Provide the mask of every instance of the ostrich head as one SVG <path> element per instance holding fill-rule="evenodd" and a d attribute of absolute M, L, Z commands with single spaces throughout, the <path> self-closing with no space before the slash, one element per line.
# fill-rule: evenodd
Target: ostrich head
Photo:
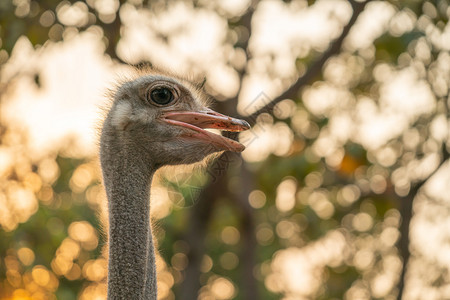
<path fill-rule="evenodd" d="M 102 139 L 106 139 L 110 149 L 102 149 L 102 152 L 119 151 L 126 149 L 132 149 L 135 154 L 156 168 L 163 165 L 188 164 L 197 162 L 212 153 L 226 150 L 240 152 L 245 148 L 242 144 L 217 134 L 212 133 L 204 129 L 212 128 L 230 131 L 242 131 L 250 127 L 247 122 L 220 114 L 206 107 L 206 100 L 204 95 L 197 87 L 186 80 L 157 74 L 148 74 L 127 82 L 118 88 L 114 97 L 114 101 L 104 125 Z"/>
<path fill-rule="evenodd" d="M 150 223 L 150 183 L 154 173 L 158 167 L 165 165 L 186 164 L 198 162 L 210 154 L 226 150 L 240 152 L 245 148 L 238 142 L 204 130 L 210 128 L 232 131 L 248 130 L 249 125 L 244 121 L 225 116 L 206 108 L 203 93 L 187 80 L 156 73 L 142 75 L 121 85 L 114 94 L 113 102 L 103 126 L 100 143 L 100 158 L 106 192 L 108 200 L 109 226 L 108 299 L 157 299 L 156 270 L 153 240 Z"/>

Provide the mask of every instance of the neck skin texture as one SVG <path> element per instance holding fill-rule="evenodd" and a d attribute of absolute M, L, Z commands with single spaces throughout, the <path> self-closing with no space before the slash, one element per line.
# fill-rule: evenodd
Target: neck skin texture
<path fill-rule="evenodd" d="M 150 187 L 155 168 L 151 168 L 149 163 L 140 159 L 140 155 L 130 147 L 125 147 L 117 151 L 112 151 L 107 145 L 102 151 L 101 159 L 105 186 L 108 200 L 109 220 L 109 251 L 108 274 L 108 299 L 140 299 L 157 300 L 156 270 L 153 240 L 150 223 Z"/>

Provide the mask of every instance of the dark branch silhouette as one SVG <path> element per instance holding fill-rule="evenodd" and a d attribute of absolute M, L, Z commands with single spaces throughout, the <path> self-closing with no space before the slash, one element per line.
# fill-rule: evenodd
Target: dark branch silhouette
<path fill-rule="evenodd" d="M 311 65 L 303 76 L 299 77 L 297 81 L 281 94 L 272 100 L 272 101 L 245 118 L 247 122 L 253 125 L 258 115 L 262 113 L 272 113 L 274 106 L 283 100 L 288 99 L 293 99 L 297 98 L 298 93 L 301 88 L 310 83 L 319 75 L 326 61 L 331 57 L 337 54 L 341 51 L 342 44 L 361 13 L 362 13 L 365 7 L 371 0 L 364 2 L 349 1 L 353 9 L 353 13 L 350 19 L 343 29 L 341 34 L 319 58 Z"/>
<path fill-rule="evenodd" d="M 184 272 L 184 280 L 180 288 L 181 295 L 186 299 L 197 299 L 200 286 L 198 279 L 200 272 L 201 263 L 205 250 L 204 242 L 207 231 L 206 230 L 219 197 L 232 198 L 233 202 L 243 214 L 241 220 L 242 225 L 241 230 L 244 240 L 240 260 L 242 262 L 243 282 L 246 287 L 244 292 L 246 299 L 259 299 L 257 288 L 256 280 L 253 275 L 253 271 L 255 263 L 254 254 L 256 247 L 255 233 L 253 212 L 247 201 L 249 191 L 245 189 L 240 195 L 230 195 L 227 186 L 228 180 L 224 173 L 219 174 L 213 174 L 214 177 L 200 194 L 198 202 L 191 212 L 189 226 L 185 239 L 191 247 L 188 254 L 188 265 Z M 234 46 L 244 49 L 248 62 L 249 56 L 248 45 L 252 30 L 251 25 L 254 11 L 259 1 L 253 0 L 246 13 L 242 15 L 239 23 L 247 28 L 250 37 L 240 44 Z M 240 85 L 236 97 L 225 102 L 217 102 L 216 109 L 229 115 L 237 115 L 237 105 L 238 97 L 246 70 L 244 67 L 239 73 Z M 225 152 L 216 160 L 210 168 L 213 172 L 219 169 L 220 162 L 230 153 Z M 245 180 L 252 180 L 253 176 L 252 172 L 247 172 L 248 178 Z"/>
<path fill-rule="evenodd" d="M 188 260 L 188 265 L 184 271 L 184 280 L 181 286 L 178 294 L 183 295 L 183 299 L 190 300 L 196 300 L 198 297 L 198 291 L 200 288 L 200 283 L 199 279 L 201 272 L 201 265 L 205 251 L 205 238 L 210 220 L 216 203 L 216 195 L 219 194 L 223 197 L 227 197 L 228 191 L 225 183 L 224 185 L 225 177 L 220 176 L 217 181 L 211 183 L 204 189 L 202 191 L 198 201 L 191 211 L 189 219 L 189 226 L 185 237 L 184 238 L 190 246 L 187 254 Z"/>
<path fill-rule="evenodd" d="M 185 280 L 182 284 L 181 291 L 185 299 L 196 299 L 198 294 L 198 290 L 200 286 L 198 282 L 192 282 L 191 278 L 198 278 L 197 276 L 200 272 L 200 265 L 205 249 L 203 243 L 206 232 L 203 228 L 206 228 L 211 218 L 214 203 L 218 200 L 218 195 L 217 190 L 226 190 L 227 183 L 228 179 L 224 176 L 218 180 L 210 182 L 200 194 L 198 203 L 193 209 L 191 215 L 191 219 L 196 218 L 196 222 L 191 222 L 186 240 L 192 247 L 189 254 L 189 264 L 185 271 Z M 254 257 L 254 252 L 256 248 L 256 243 L 254 231 L 253 209 L 248 205 L 248 195 L 250 191 L 248 185 L 245 190 L 238 195 L 234 196 L 234 202 L 239 208 L 243 215 L 241 232 L 244 239 L 243 251 L 241 254 L 241 261 L 243 265 L 244 281 L 246 284 L 245 297 L 249 299 L 258 299 L 256 283 L 253 275 Z M 348 23 L 343 29 L 342 33 L 322 55 L 296 83 L 269 104 L 256 112 L 247 118 L 249 122 L 262 112 L 267 112 L 271 113 L 275 104 L 286 98 L 297 93 L 299 89 L 310 82 L 321 70 L 326 61 L 332 56 L 340 52 L 343 41 L 361 13 L 369 1 L 361 3 L 350 1 L 353 8 L 353 13 Z M 240 82 L 240 87 L 236 96 L 228 101 L 217 103 L 217 110 L 233 116 L 238 115 L 236 108 L 239 92 L 242 85 L 242 80 L 245 75 L 245 68 L 239 72 Z M 251 25 L 254 9 L 256 2 L 254 2 L 246 13 L 242 16 L 241 21 L 249 31 L 249 39 L 251 36 Z M 248 176 L 247 181 L 253 181 L 253 173 L 246 171 L 245 162 L 242 162 L 241 170 Z M 240 45 L 246 52 L 248 62 L 249 57 L 248 46 L 249 40 Z M 212 170 L 218 163 L 220 158 L 213 163 Z M 194 238 L 192 232 L 197 233 Z"/>
<path fill-rule="evenodd" d="M 441 161 L 434 171 L 425 178 L 420 181 L 413 184 L 407 196 L 399 198 L 399 209 L 402 219 L 400 230 L 401 236 L 397 243 L 397 246 L 400 252 L 400 255 L 403 261 L 402 268 L 397 288 L 399 292 L 397 298 L 399 300 L 403 298 L 405 283 L 407 268 L 411 252 L 409 248 L 410 242 L 410 225 L 413 214 L 413 206 L 414 200 L 417 194 L 426 182 L 435 175 L 445 162 L 447 162 L 450 157 L 450 153 L 447 149 L 445 141 L 442 146 L 442 157 Z"/>

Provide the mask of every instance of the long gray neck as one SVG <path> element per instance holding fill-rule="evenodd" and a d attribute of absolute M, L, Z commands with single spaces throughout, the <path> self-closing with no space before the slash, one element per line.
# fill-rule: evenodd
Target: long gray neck
<path fill-rule="evenodd" d="M 140 155 L 129 148 L 124 148 L 114 151 L 106 146 L 102 148 L 101 159 L 104 181 L 108 200 L 109 218 L 109 253 L 108 276 L 108 299 L 138 299 L 157 300 L 156 272 L 154 247 L 150 223 L 150 185 L 155 170 L 149 166 L 148 162 L 140 160 Z"/>

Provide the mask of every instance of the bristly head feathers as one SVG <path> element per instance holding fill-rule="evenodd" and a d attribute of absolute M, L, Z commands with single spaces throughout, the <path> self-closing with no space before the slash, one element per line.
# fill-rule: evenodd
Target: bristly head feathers
<path fill-rule="evenodd" d="M 194 82 L 173 72 L 151 67 L 142 67 L 133 69 L 133 73 L 122 77 L 108 93 L 110 99 L 112 100 L 102 127 L 100 151 L 103 157 L 113 155 L 114 151 L 124 150 L 143 151 L 139 154 L 148 158 L 148 162 L 156 166 L 180 164 L 188 164 L 201 161 L 210 154 L 219 151 L 211 147 L 205 148 L 205 144 L 194 142 L 187 143 L 185 139 L 180 139 L 180 126 L 168 126 L 159 120 L 161 115 L 170 110 L 189 111 L 200 111 L 205 109 L 210 102 L 209 98 L 202 88 L 202 83 Z M 170 89 L 178 100 L 171 106 L 160 106 L 148 102 L 149 94 L 155 86 Z M 101 145 L 108 145 L 108 149 Z"/>
<path fill-rule="evenodd" d="M 159 76 L 173 78 L 181 84 L 187 87 L 205 107 L 209 107 L 212 101 L 210 96 L 206 94 L 204 89 L 206 81 L 206 77 L 200 78 L 197 76 L 185 74 L 186 75 L 182 75 L 172 70 L 146 64 L 147 65 L 140 65 L 134 68 L 134 72 L 129 79 L 134 80 L 140 77 L 147 76 Z"/>
<path fill-rule="evenodd" d="M 111 88 L 106 89 L 105 95 L 107 99 L 113 102 L 116 94 L 120 87 L 121 87 L 126 83 L 145 76 L 160 76 L 172 78 L 176 80 L 183 85 L 189 88 L 191 92 L 195 92 L 195 95 L 200 102 L 206 107 L 210 107 L 212 100 L 210 96 L 206 94 L 205 89 L 206 77 L 199 78 L 198 76 L 181 75 L 178 73 L 172 70 L 159 67 L 147 63 L 145 64 L 139 64 L 135 66 L 130 66 L 130 70 L 126 74 L 122 74 L 116 79 Z M 109 110 L 110 106 L 105 109 Z"/>
<path fill-rule="evenodd" d="M 129 66 L 129 70 L 124 73 L 118 74 L 116 80 L 112 82 L 110 87 L 105 90 L 104 96 L 105 102 L 99 108 L 100 113 L 102 116 L 97 124 L 97 128 L 96 132 L 101 133 L 104 122 L 108 114 L 118 99 L 117 94 L 126 84 L 143 77 L 164 77 L 171 78 L 189 89 L 193 96 L 199 103 L 205 107 L 210 107 L 213 101 L 211 97 L 205 92 L 204 87 L 206 80 L 205 76 L 201 81 L 199 77 L 189 76 L 183 76 L 173 71 L 154 66 L 148 63 L 144 63 L 134 66 Z M 118 111 L 118 115 L 127 116 L 130 112 L 130 106 L 126 104 L 121 104 L 116 108 Z M 116 118 L 115 123 L 116 125 L 125 126 L 126 122 L 124 118 Z"/>
<path fill-rule="evenodd" d="M 127 119 L 132 120 L 140 120 L 144 122 L 150 122 L 149 117 L 152 117 L 152 111 L 147 109 L 138 111 L 138 104 L 133 102 L 138 98 L 146 98 L 145 94 L 151 84 L 156 81 L 164 81 L 175 89 L 179 91 L 179 97 L 186 101 L 185 109 L 197 109 L 201 107 L 208 107 L 211 102 L 210 98 L 203 90 L 203 83 L 197 82 L 171 71 L 158 68 L 152 66 L 144 65 L 145 66 L 135 67 L 132 73 L 118 81 L 114 89 L 110 91 L 110 97 L 113 101 L 112 106 L 115 107 L 115 113 L 113 116 L 113 124 L 117 125 L 122 128 L 127 125 Z"/>

